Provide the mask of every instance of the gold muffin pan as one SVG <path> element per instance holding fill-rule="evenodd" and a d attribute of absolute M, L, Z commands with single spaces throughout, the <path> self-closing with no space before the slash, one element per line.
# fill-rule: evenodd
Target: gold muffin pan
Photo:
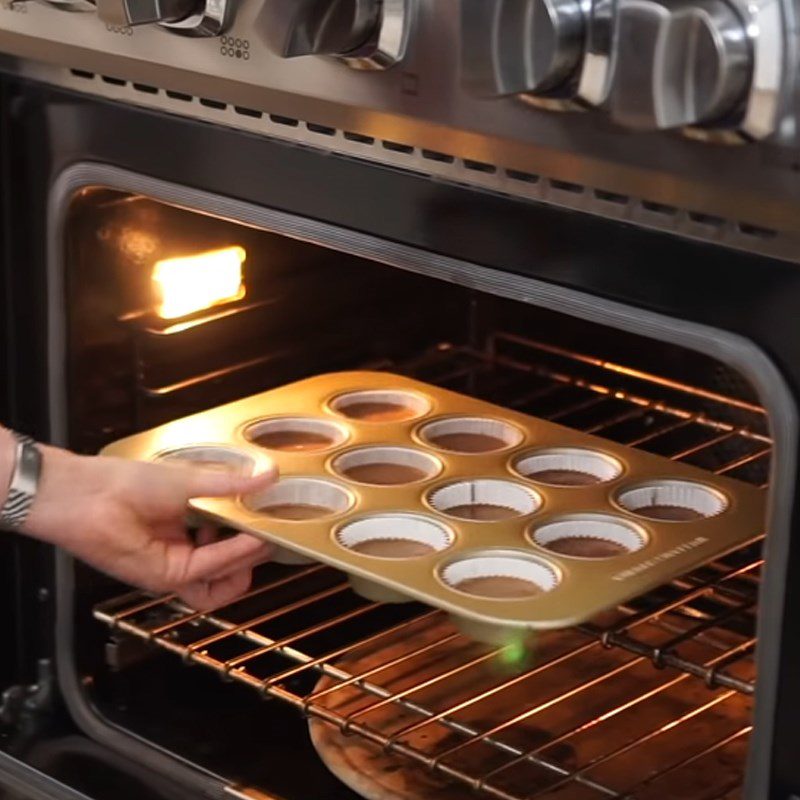
<path fill-rule="evenodd" d="M 729 551 L 761 534 L 766 504 L 762 489 L 397 375 L 372 372 L 350 372 L 318 376 L 222 406 L 119 441 L 103 450 L 105 454 L 140 460 L 190 461 L 204 466 L 253 471 L 269 456 L 277 462 L 282 476 L 276 485 L 246 498 L 197 498 L 191 508 L 224 525 L 258 535 L 278 545 L 276 558 L 284 563 L 323 562 L 347 572 L 355 590 L 371 599 L 394 602 L 415 599 L 446 610 L 473 637 L 496 642 L 523 631 L 575 625 Z"/>

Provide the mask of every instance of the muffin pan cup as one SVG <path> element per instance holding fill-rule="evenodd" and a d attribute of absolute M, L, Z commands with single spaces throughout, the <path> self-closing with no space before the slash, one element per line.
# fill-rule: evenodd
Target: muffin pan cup
<path fill-rule="evenodd" d="M 387 600 L 415 599 L 451 613 L 462 629 L 487 642 L 507 641 L 509 632 L 561 628 L 579 623 L 759 537 L 765 519 L 765 492 L 751 485 L 583 433 L 397 375 L 372 372 L 346 372 L 318 376 L 222 406 L 119 441 L 103 450 L 109 455 L 152 461 L 165 452 L 199 444 L 231 447 L 260 462 L 265 456 L 275 459 L 283 478 L 314 478 L 334 483 L 350 494 L 353 503 L 323 518 L 299 521 L 275 519 L 258 512 L 257 505 L 243 498 L 198 498 L 191 502 L 192 509 L 219 523 L 267 539 L 281 548 L 280 557 L 322 562 L 344 571 L 363 596 Z M 498 550 L 522 552 L 548 566 L 559 579 L 549 590 L 528 598 L 494 599 L 459 592 L 442 579 L 442 571 L 451 561 Z M 419 514 L 445 526 L 454 535 L 447 549 L 407 559 L 373 557 L 341 546 L 336 535 L 347 523 L 376 514 Z M 642 532 L 642 547 L 611 558 L 594 559 L 563 556 L 536 544 L 536 529 L 572 517 L 597 514 L 616 518 Z M 396 486 L 370 486 L 349 481 L 335 469 L 336 458 L 359 447 L 408 447 L 428 453 L 442 464 L 437 474 L 416 483 Z M 431 500 L 446 485 L 486 479 L 525 487 L 541 500 L 531 511 L 498 521 L 460 519 L 438 511 Z M 516 468 L 526 456 L 558 448 L 586 449 L 608 456 L 622 467 L 613 479 L 584 486 L 551 486 L 523 477 Z M 253 422 L 289 416 L 320 419 L 340 425 L 346 439 L 325 452 L 271 452 L 249 441 L 245 433 Z M 520 432 L 519 441 L 497 452 L 470 454 L 449 452 L 430 445 L 421 432 L 429 423 L 455 417 L 486 418 L 503 422 Z M 412 419 L 381 423 L 348 419 L 336 410 L 336 398 L 358 391 L 377 391 L 423 398 L 428 407 Z M 685 499 L 715 514 L 685 522 L 647 518 L 646 503 L 679 503 Z M 722 503 L 698 504 L 696 486 L 705 487 Z"/>

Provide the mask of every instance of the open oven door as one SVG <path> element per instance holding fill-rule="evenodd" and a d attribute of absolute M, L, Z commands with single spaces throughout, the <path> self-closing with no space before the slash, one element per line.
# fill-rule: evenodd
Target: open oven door
<path fill-rule="evenodd" d="M 55 676 L 53 633 L 53 591 L 55 553 L 53 548 L 13 534 L 0 532 L 0 781 L 0 800 L 189 800 L 185 791 L 141 769 L 135 760 L 113 754 L 111 750 L 79 733 L 60 699 Z M 46 257 L 44 240 L 45 212 L 36 212 L 39 191 L 47 185 L 49 164 L 29 156 L 31 131 L 40 130 L 43 144 L 46 136 L 40 110 L 8 81 L 0 79 L 0 423 L 47 441 L 49 436 L 46 409 L 44 404 L 46 311 L 43 263 Z"/>
<path fill-rule="evenodd" d="M 52 554 L 43 546 L 6 532 L 0 532 L 0 628 L 2 632 L 0 667 L 0 797 L 4 800 L 37 800 L 44 798 L 84 800 L 84 796 L 25 762 L 26 755 L 35 745 L 50 722 L 55 696 L 50 647 L 41 634 L 47 627 L 43 618 L 49 605 L 48 574 L 52 572 Z M 31 351 L 20 345 L 26 335 L 21 322 L 29 313 L 28 326 L 42 325 L 43 321 L 29 303 L 35 292 L 32 282 L 35 270 L 30 261 L 20 260 L 33 222 L 21 220 L 20 206 L 24 205 L 24 182 L 19 180 L 21 164 L 15 162 L 14 98 L 10 85 L 0 80 L 0 424 L 33 432 L 38 428 L 35 409 L 25 385 L 33 375 Z"/>

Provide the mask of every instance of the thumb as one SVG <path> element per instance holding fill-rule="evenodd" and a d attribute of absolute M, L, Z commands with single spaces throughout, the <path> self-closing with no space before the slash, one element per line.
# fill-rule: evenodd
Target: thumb
<path fill-rule="evenodd" d="M 242 475 L 234 473 L 199 469 L 193 469 L 187 473 L 185 488 L 186 500 L 201 497 L 223 497 L 249 494 L 264 489 L 276 482 L 278 477 L 278 470 L 275 464 L 270 460 L 258 473 L 251 475 Z"/>

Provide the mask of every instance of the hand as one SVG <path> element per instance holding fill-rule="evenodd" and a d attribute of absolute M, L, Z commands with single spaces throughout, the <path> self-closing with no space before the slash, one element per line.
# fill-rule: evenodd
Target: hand
<path fill-rule="evenodd" d="M 253 567 L 269 558 L 272 546 L 250 535 L 242 534 L 218 542 L 213 527 L 199 531 L 196 545 L 188 537 L 184 520 L 188 501 L 194 497 L 231 496 L 258 491 L 276 480 L 277 471 L 273 468 L 253 477 L 166 464 L 151 464 L 104 457 L 85 457 L 43 446 L 43 470 L 39 490 L 24 528 L 26 533 L 61 547 L 94 567 L 125 582 L 156 593 L 175 592 L 192 607 L 201 611 L 229 603 L 249 589 Z"/>

